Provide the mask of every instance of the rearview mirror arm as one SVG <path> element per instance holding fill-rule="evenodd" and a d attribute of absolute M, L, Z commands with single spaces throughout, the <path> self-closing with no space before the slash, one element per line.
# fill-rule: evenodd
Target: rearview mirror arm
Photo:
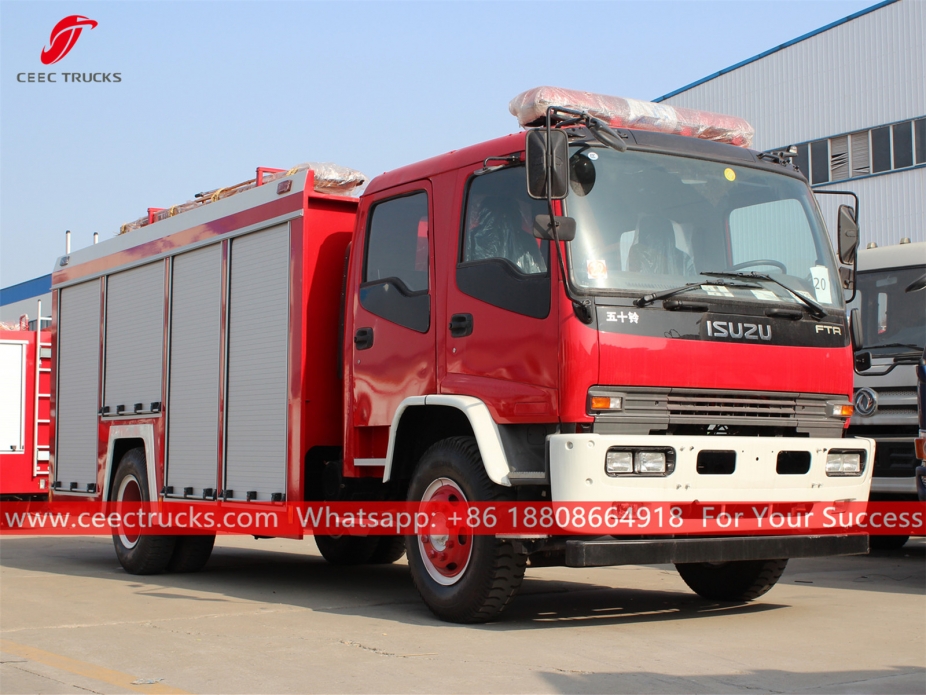
<path fill-rule="evenodd" d="M 552 130 L 552 115 L 554 111 L 579 114 L 571 110 L 553 106 L 548 106 L 546 112 L 546 138 L 545 149 L 547 172 L 547 184 L 546 188 L 548 208 L 548 212 L 550 216 L 550 226 L 559 266 L 562 275 L 565 294 L 572 303 L 577 317 L 585 324 L 591 324 L 594 319 L 591 299 L 578 297 L 573 290 L 562 253 L 552 194 L 552 187 L 554 166 L 551 134 Z"/>
<path fill-rule="evenodd" d="M 851 196 L 854 200 L 854 214 L 855 222 L 858 223 L 859 219 L 859 198 L 857 194 L 851 191 L 821 190 L 811 190 L 815 195 L 818 194 Z M 853 259 L 852 268 L 852 293 L 850 297 L 846 302 L 850 303 L 855 299 L 857 292 L 857 284 L 855 280 L 857 273 L 857 265 L 858 251 L 861 245 L 861 241 L 859 238 L 859 245 L 856 249 Z"/>

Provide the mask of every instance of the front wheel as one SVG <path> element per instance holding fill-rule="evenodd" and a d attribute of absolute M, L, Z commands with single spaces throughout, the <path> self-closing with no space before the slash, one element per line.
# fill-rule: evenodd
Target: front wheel
<path fill-rule="evenodd" d="M 432 520 L 430 527 L 418 535 L 406 537 L 406 550 L 413 581 L 424 602 L 437 617 L 451 622 L 476 623 L 491 620 L 501 612 L 516 592 L 523 579 L 527 556 L 514 550 L 513 546 L 490 535 L 474 535 L 465 524 L 439 513 Z M 508 490 L 493 483 L 487 475 L 474 437 L 454 437 L 440 441 L 429 448 L 421 458 L 409 487 L 409 501 L 422 504 L 441 503 L 444 509 L 459 509 L 459 519 L 465 519 L 468 501 L 502 501 L 511 497 Z"/>
<path fill-rule="evenodd" d="M 694 592 L 707 599 L 725 601 L 747 601 L 755 599 L 769 591 L 779 580 L 787 564 L 787 559 L 750 561 L 734 561 L 722 563 L 698 563 L 676 564 L 676 568 L 684 581 Z"/>

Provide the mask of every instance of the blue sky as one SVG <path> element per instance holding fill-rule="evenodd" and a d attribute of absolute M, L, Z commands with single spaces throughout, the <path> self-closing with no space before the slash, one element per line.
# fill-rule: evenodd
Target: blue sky
<path fill-rule="evenodd" d="M 334 161 L 370 175 L 518 129 L 507 109 L 508 100 L 527 88 L 547 84 L 650 100 L 873 4 L 873 0 L 831 0 L 823 2 L 391 2 L 47 2 L 0 0 L 0 286 L 4 287 L 47 273 L 64 247 L 64 229 L 72 229 L 74 249 L 92 243 L 93 231 L 105 239 L 152 207 L 166 207 L 186 201 L 196 193 L 252 178 L 256 166 L 289 167 L 304 161 Z M 100 24 L 83 32 L 73 50 L 56 66 L 43 66 L 39 58 L 55 23 L 72 13 L 87 16 Z M 62 83 L 60 72 L 121 72 L 122 83 Z M 17 83 L 19 72 L 59 72 L 57 84 Z"/>

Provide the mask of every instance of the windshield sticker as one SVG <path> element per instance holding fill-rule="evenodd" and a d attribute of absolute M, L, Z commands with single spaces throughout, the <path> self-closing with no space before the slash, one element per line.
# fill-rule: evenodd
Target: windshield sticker
<path fill-rule="evenodd" d="M 589 158 L 587 159 L 593 160 L 593 161 L 598 159 L 598 154 L 595 152 L 588 152 L 586 156 Z"/>
<path fill-rule="evenodd" d="M 603 280 L 608 278 L 607 265 L 605 260 L 597 260 L 587 259 L 587 274 L 590 279 L 595 280 Z"/>
<path fill-rule="evenodd" d="M 701 285 L 701 289 L 709 295 L 715 296 L 732 297 L 734 296 L 731 290 L 725 286 L 705 285 Z"/>
<path fill-rule="evenodd" d="M 758 299 L 764 301 L 781 301 L 780 297 L 772 291 L 760 289 L 751 290 L 752 294 Z"/>
<path fill-rule="evenodd" d="M 735 181 L 736 177 L 736 174 L 734 170 L 730 168 L 726 168 L 724 171 L 724 175 L 727 180 L 731 182 Z"/>
<path fill-rule="evenodd" d="M 828 304 L 832 303 L 830 279 L 828 269 L 824 266 L 815 265 L 810 268 L 811 272 L 816 300 L 821 303 Z"/>

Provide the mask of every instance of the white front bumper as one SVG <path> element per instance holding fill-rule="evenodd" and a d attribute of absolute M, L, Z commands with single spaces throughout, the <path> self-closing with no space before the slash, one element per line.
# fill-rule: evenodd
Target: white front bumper
<path fill-rule="evenodd" d="M 549 436 L 552 501 L 557 502 L 690 502 L 694 501 L 737 502 L 797 502 L 851 500 L 868 501 L 875 448 L 873 440 L 858 438 L 839 439 L 766 437 L 606 435 L 596 434 L 560 434 Z M 670 447 L 676 450 L 675 471 L 664 477 L 623 476 L 614 478 L 605 474 L 605 454 L 610 447 Z M 825 472 L 826 454 L 831 449 L 865 450 L 865 470 L 860 477 L 828 477 Z M 707 475 L 697 473 L 697 460 L 699 451 L 736 451 L 735 471 L 728 475 Z M 810 471 L 801 475 L 783 475 L 776 472 L 779 451 L 806 451 L 811 453 Z"/>

